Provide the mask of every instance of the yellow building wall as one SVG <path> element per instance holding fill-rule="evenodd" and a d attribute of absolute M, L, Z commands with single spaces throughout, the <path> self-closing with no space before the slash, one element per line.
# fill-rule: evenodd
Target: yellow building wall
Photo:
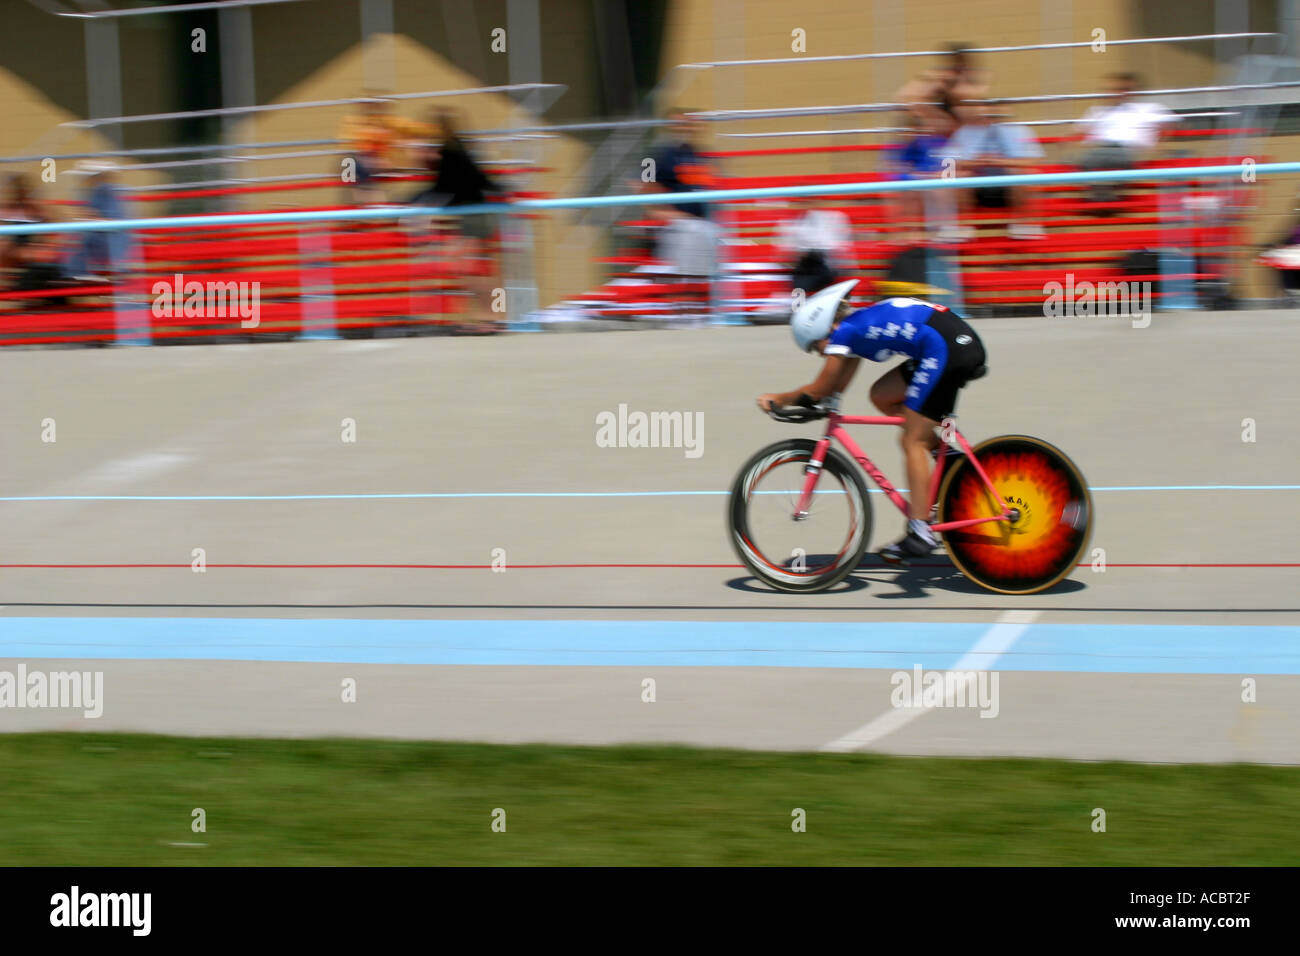
<path fill-rule="evenodd" d="M 370 91 L 366 82 L 368 57 L 391 57 L 392 93 L 468 89 L 485 85 L 480 79 L 454 68 L 442 57 L 403 35 L 375 35 L 311 72 L 275 100 L 282 103 L 352 98 Z M 83 120 L 54 104 L 15 75 L 0 68 L 0 101 L 6 104 L 8 122 L 0 127 L 0 151 L 9 156 L 93 152 L 111 149 L 113 143 L 98 133 L 61 127 L 62 123 Z M 599 283 L 602 271 L 593 262 L 600 238 L 589 229 L 570 227 L 563 213 L 534 220 L 534 271 L 541 305 L 584 291 Z M 255 113 L 237 123 L 236 136 L 240 142 L 274 142 L 333 138 L 350 106 Z M 546 171 L 530 180 L 529 188 L 558 193 L 587 158 L 588 148 L 572 136 L 556 135 L 540 142 L 483 144 L 482 159 L 538 158 Z M 465 129 L 501 128 L 516 125 L 540 125 L 504 94 L 475 95 L 399 101 L 392 107 L 395 115 L 422 120 L 435 104 L 456 108 Z M 347 197 L 341 181 L 338 189 L 298 189 L 250 194 L 231 200 L 233 208 L 268 209 L 341 203 Z M 240 178 L 306 174 L 340 176 L 340 157 L 320 156 L 265 160 L 239 164 Z M 5 164 L 3 172 L 24 174 L 43 200 L 75 198 L 84 179 L 62 174 L 78 165 L 76 160 L 59 160 L 54 183 L 41 182 L 41 163 Z M 131 170 L 138 163 L 122 159 L 119 181 L 128 187 L 168 182 L 162 171 Z M 133 211 L 144 216 L 166 213 L 165 203 L 136 203 Z M 221 178 L 226 168 L 196 167 L 189 178 Z M 391 199 L 402 199 L 419 190 L 416 183 L 392 186 Z M 298 147 L 264 152 L 298 152 Z"/>
<path fill-rule="evenodd" d="M 783 0 L 676 0 L 671 6 L 661 60 L 661 78 L 676 64 L 728 59 L 793 56 L 794 31 L 801 31 L 807 57 L 880 51 L 939 49 L 953 40 L 979 47 L 1090 39 L 1099 28 L 1113 41 L 1167 21 L 1167 33 L 1212 32 L 1211 5 L 1158 0 L 1142 9 L 1122 0 L 1098 0 L 1045 8 L 1044 3 L 1001 0 L 828 0 L 799 4 Z M 801 106 L 894 101 L 903 80 L 936 63 L 933 57 L 723 68 L 675 72 L 660 106 L 678 105 L 702 109 Z M 1018 52 L 980 55 L 979 64 L 991 71 L 993 95 L 1015 96 L 1099 90 L 1107 73 L 1135 69 L 1153 86 L 1203 85 L 1222 81 L 1209 44 Z M 369 73 L 393 77 L 394 92 L 477 87 L 484 83 L 419 43 L 398 35 L 370 37 L 323 64 L 277 98 L 278 102 L 355 97 L 366 90 L 366 57 L 391 59 L 392 66 Z M 59 130 L 59 124 L 80 118 L 57 106 L 16 75 L 0 67 L 0 102 L 6 103 L 6 123 L 0 126 L 0 152 L 8 155 L 106 150 L 110 144 L 95 132 Z M 591 260 L 600 253 L 602 237 L 589 228 L 571 226 L 572 213 L 556 213 L 535 220 L 535 271 L 542 305 L 594 286 L 603 273 Z M 896 126 L 897 114 L 877 113 L 709 123 L 710 145 L 721 150 L 792 144 L 790 140 L 725 138 L 723 132 Z M 332 138 L 346 107 L 262 113 L 239 123 L 239 136 L 247 141 Z M 1251 219 L 1251 238 L 1259 242 L 1281 233 L 1293 213 L 1298 177 L 1260 179 L 1258 213 Z M 862 153 L 831 157 L 764 157 L 729 161 L 725 172 L 739 176 L 862 169 Z M 561 194 L 590 154 L 584 142 L 562 135 L 545 141 L 541 158 L 547 169 L 536 188 Z M 508 96 L 485 94 L 452 98 L 467 128 L 503 127 L 523 121 Z M 336 156 L 259 161 L 242 167 L 251 176 L 339 172 Z M 39 164 L 5 165 L 4 172 L 25 172 L 47 198 L 72 196 L 81 180 L 61 175 L 76 163 L 60 162 L 56 184 L 39 184 Z M 341 190 L 300 190 L 258 194 L 248 205 L 311 204 L 342 200 Z M 1020 105 L 1014 115 L 1025 120 L 1079 116 L 1087 102 Z M 1275 160 L 1296 157 L 1296 137 L 1287 135 L 1255 144 L 1259 152 Z M 884 142 L 888 137 L 865 135 L 800 137 L 800 146 Z M 1246 263 L 1247 294 L 1263 294 L 1269 276 Z M 414 119 L 425 113 L 432 101 L 401 101 L 394 111 Z M 524 156 L 523 147 L 492 143 L 483 149 L 487 157 Z M 122 179 L 132 186 L 165 181 L 159 172 L 125 173 Z M 545 43 L 566 43 L 559 27 L 549 27 Z M 1199 155 L 1213 148 L 1204 140 L 1189 146 Z"/>
<path fill-rule="evenodd" d="M 677 0 L 672 8 L 663 56 L 665 76 L 670 65 L 718 60 L 832 56 L 870 52 L 942 50 L 951 42 L 980 47 L 1123 39 L 1143 35 L 1190 35 L 1214 32 L 1213 5 L 1156 0 L 1144 8 L 1119 0 L 1095 0 L 1057 5 L 1011 0 L 855 0 L 797 4 L 781 0 Z M 903 81 L 940 62 L 933 56 L 879 60 L 794 63 L 677 71 L 660 105 L 709 110 L 896 102 Z M 991 73 L 991 95 L 1013 97 L 1103 90 L 1108 73 L 1137 71 L 1149 89 L 1223 84 L 1231 79 L 1215 61 L 1213 43 L 1145 45 L 978 54 L 977 64 Z M 899 114 L 886 112 L 707 123 L 708 147 L 720 150 L 882 143 L 890 137 L 870 134 L 747 139 L 727 137 L 724 133 L 867 128 L 899 125 Z M 740 176 L 835 172 L 876 167 L 872 154 L 850 154 L 729 159 L 723 172 Z M 1273 239 L 1293 216 L 1299 177 L 1260 178 L 1256 206 L 1248 227 L 1252 243 Z M 1079 118 L 1092 103 L 1068 101 L 1007 106 L 1017 120 Z M 1273 280 L 1245 251 L 1241 263 L 1245 295 L 1269 295 Z M 1253 141 L 1254 150 L 1276 161 L 1300 156 L 1295 135 Z M 1190 149 L 1194 155 L 1220 155 L 1227 145 L 1204 140 L 1171 142 L 1164 149 Z M 1049 161 L 1067 157 L 1063 148 L 1048 148 Z M 795 30 L 802 31 L 804 52 L 794 52 Z"/>

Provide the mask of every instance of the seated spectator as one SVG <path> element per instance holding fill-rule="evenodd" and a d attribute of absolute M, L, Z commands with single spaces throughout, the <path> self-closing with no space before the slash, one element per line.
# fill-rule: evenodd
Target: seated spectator
<path fill-rule="evenodd" d="M 719 228 L 710 221 L 708 207 L 705 203 L 656 204 L 648 208 L 650 217 L 662 223 L 655 256 L 667 263 L 674 274 L 685 277 L 712 277 L 718 270 L 717 248 L 720 238 Z M 669 138 L 653 155 L 653 179 L 642 185 L 642 192 L 678 193 L 710 188 L 712 184 L 712 170 L 698 148 L 701 122 L 683 109 L 675 109 L 668 114 L 671 122 Z"/>
<path fill-rule="evenodd" d="M 939 177 L 943 170 L 943 149 L 956 128 L 956 118 L 945 109 L 927 112 L 907 111 L 905 121 L 911 130 L 903 142 L 891 151 L 888 162 L 899 179 L 906 181 Z M 902 239 L 907 242 L 918 242 L 924 237 L 924 227 L 934 219 L 951 219 L 951 190 L 905 191 L 898 194 L 898 221 L 908 224 Z M 933 217 L 927 216 L 927 202 L 935 213 Z"/>
<path fill-rule="evenodd" d="M 778 228 L 776 243 L 792 262 L 793 288 L 810 295 L 835 282 L 846 267 L 852 240 L 851 223 L 845 214 L 833 209 L 818 208 L 805 201 L 806 208 L 800 215 L 784 220 Z"/>
<path fill-rule="evenodd" d="M 1123 72 L 1109 76 L 1109 88 L 1112 98 L 1108 105 L 1092 107 L 1079 123 L 1084 133 L 1083 153 L 1079 161 L 1080 170 L 1101 170 L 1130 169 L 1136 167 L 1156 145 L 1164 125 L 1175 120 L 1176 116 L 1158 103 L 1133 100 L 1133 94 L 1140 84 L 1139 78 L 1135 73 Z M 1115 184 L 1095 184 L 1090 191 L 1090 198 L 1097 202 L 1112 202 L 1119 196 Z"/>
<path fill-rule="evenodd" d="M 356 181 L 352 193 L 356 204 L 382 203 L 385 198 L 376 176 L 390 172 L 397 166 L 397 149 L 429 133 L 426 125 L 395 116 L 391 112 L 391 100 L 379 97 L 370 97 L 360 101 L 361 112 L 345 117 L 338 134 L 355 162 Z"/>
<path fill-rule="evenodd" d="M 22 224 L 48 221 L 47 217 L 39 205 L 31 195 L 25 178 L 19 174 L 13 174 L 8 179 L 4 196 L 0 203 L 0 222 L 7 224 Z M 33 235 L 0 236 L 0 267 L 9 270 L 20 270 L 26 266 L 26 251 L 33 242 Z"/>
<path fill-rule="evenodd" d="M 65 276 L 60 263 L 59 246 L 56 236 L 47 234 L 23 234 L 0 239 L 0 264 L 7 274 L 4 286 L 8 291 L 19 292 L 39 291 L 54 288 L 65 284 Z M 13 224 L 47 222 L 50 217 L 30 193 L 25 178 L 16 174 L 9 178 L 5 195 L 0 206 L 0 222 Z M 24 307 L 60 307 L 66 305 L 66 298 L 46 296 L 23 303 Z"/>
<path fill-rule="evenodd" d="M 106 276 L 111 280 L 121 273 L 130 271 L 131 234 L 123 230 L 80 233 L 80 240 L 68 260 L 65 271 L 74 278 L 93 281 Z M 126 207 L 115 179 L 116 167 L 111 161 L 91 161 L 82 164 L 82 172 L 88 177 L 82 202 L 87 213 L 82 219 L 107 220 L 128 218 Z"/>
<path fill-rule="evenodd" d="M 1030 171 L 1042 162 L 1043 151 L 1036 138 L 1023 126 L 1012 123 L 994 122 L 993 108 L 985 104 L 977 104 L 968 110 L 969 121 L 955 132 L 944 149 L 944 154 L 956 160 L 958 176 L 991 176 L 1012 174 L 1018 171 Z M 1020 239 L 1042 238 L 1042 226 L 1021 221 L 1029 210 L 1029 196 L 1024 186 L 998 186 L 961 190 L 963 208 L 1005 209 L 1013 220 L 1008 225 L 1008 237 Z"/>

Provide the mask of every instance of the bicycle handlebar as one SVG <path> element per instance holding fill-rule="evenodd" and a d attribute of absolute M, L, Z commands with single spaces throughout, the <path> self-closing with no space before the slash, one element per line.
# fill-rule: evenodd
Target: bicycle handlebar
<path fill-rule="evenodd" d="M 830 410 L 818 405 L 809 407 L 803 406 L 772 406 L 768 412 L 769 416 L 778 422 L 793 423 L 804 423 L 828 417 Z"/>

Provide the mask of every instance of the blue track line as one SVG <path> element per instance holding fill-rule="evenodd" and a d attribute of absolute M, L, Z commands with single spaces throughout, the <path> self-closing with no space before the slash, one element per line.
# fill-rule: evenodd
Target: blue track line
<path fill-rule="evenodd" d="M 836 622 L 775 622 L 333 619 L 0 617 L 0 656 L 19 659 L 212 660 L 445 665 L 680 666 L 752 666 L 909 669 L 918 664 L 931 668 L 952 668 L 989 629 L 990 623 Z M 1060 671 L 1097 673 L 1300 674 L 1300 626 L 1115 625 L 1034 623 L 995 664 L 999 671 Z"/>

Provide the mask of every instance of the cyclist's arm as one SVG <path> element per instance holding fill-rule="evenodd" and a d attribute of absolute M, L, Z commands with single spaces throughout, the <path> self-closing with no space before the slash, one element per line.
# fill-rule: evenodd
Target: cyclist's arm
<path fill-rule="evenodd" d="M 831 355 L 827 357 L 821 371 L 816 379 L 811 383 L 793 391 L 762 396 L 758 402 L 764 410 L 773 405 L 790 406 L 798 404 L 805 396 L 816 403 L 835 393 L 844 391 L 851 381 L 861 359 L 856 356 Z M 770 400 L 765 406 L 763 399 Z"/>

